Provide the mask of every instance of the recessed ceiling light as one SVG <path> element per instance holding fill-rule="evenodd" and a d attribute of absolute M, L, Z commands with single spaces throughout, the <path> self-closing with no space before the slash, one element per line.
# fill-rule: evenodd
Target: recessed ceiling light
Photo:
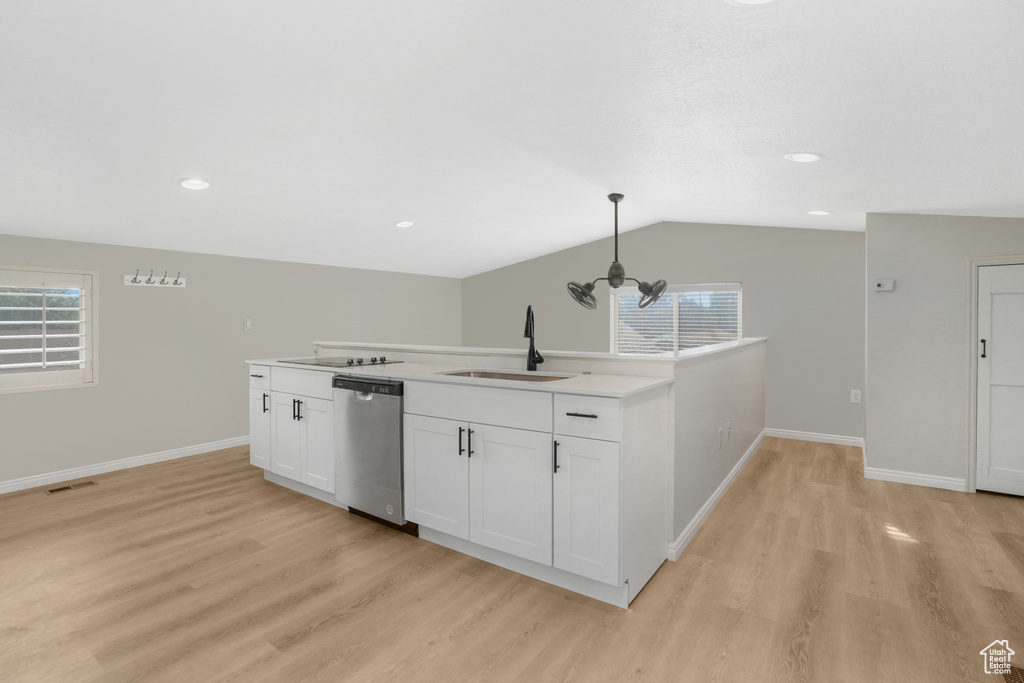
<path fill-rule="evenodd" d="M 401 228 L 408 228 L 414 226 L 414 222 L 410 221 L 400 221 L 395 224 L 395 226 Z"/>
<path fill-rule="evenodd" d="M 199 190 L 208 188 L 210 184 L 203 180 L 196 178 L 186 178 L 180 180 L 180 185 L 186 189 Z"/>
<path fill-rule="evenodd" d="M 819 161 L 824 157 L 820 154 L 811 152 L 795 152 L 784 155 L 784 159 L 800 163 L 807 163 Z"/>
<path fill-rule="evenodd" d="M 748 6 L 755 5 L 766 4 L 774 0 L 724 0 L 729 4 L 740 6 Z"/>
<path fill-rule="evenodd" d="M 818 216 L 825 216 L 830 215 L 830 211 L 818 210 L 811 210 L 806 213 L 811 215 Z"/>

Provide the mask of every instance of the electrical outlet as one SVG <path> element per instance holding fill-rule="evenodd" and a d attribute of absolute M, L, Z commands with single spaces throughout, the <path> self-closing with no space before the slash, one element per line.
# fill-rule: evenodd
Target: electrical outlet
<path fill-rule="evenodd" d="M 728 422 L 727 425 L 726 440 L 731 440 L 731 422 Z"/>
<path fill-rule="evenodd" d="M 243 318 L 243 329 L 250 332 L 253 328 L 253 320 L 250 318 Z"/>
<path fill-rule="evenodd" d="M 850 397 L 850 402 L 856 404 L 861 403 L 861 390 L 851 390 Z"/>

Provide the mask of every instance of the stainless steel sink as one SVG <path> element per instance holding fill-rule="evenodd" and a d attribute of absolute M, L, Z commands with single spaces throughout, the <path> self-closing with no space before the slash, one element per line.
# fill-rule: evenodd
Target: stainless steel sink
<path fill-rule="evenodd" d="M 459 371 L 439 373 L 440 374 L 455 376 L 491 379 L 536 382 L 554 381 L 566 379 L 568 377 L 545 375 L 541 375 L 534 373 L 522 373 L 476 370 L 469 371 Z"/>

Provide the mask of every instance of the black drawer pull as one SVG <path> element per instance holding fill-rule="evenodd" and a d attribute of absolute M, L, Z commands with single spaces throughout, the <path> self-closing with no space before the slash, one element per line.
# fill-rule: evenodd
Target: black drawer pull
<path fill-rule="evenodd" d="M 473 454 L 472 445 L 472 439 L 473 429 L 467 429 L 467 457 L 471 458 Z"/>
<path fill-rule="evenodd" d="M 263 413 L 265 413 L 269 411 L 267 404 L 267 399 L 269 395 L 267 393 L 263 393 L 263 404 L 262 402 Z"/>
<path fill-rule="evenodd" d="M 458 440 L 459 446 L 458 455 L 462 455 L 465 451 L 462 440 L 463 436 L 463 432 L 465 431 L 465 428 L 459 426 L 459 433 Z"/>
<path fill-rule="evenodd" d="M 576 412 L 567 412 L 566 414 L 567 416 L 587 418 L 593 419 L 597 419 L 599 415 L 593 414 L 584 414 Z"/>
<path fill-rule="evenodd" d="M 558 450 L 559 442 L 555 441 L 553 443 L 553 472 L 557 473 L 559 469 L 558 460 Z"/>
<path fill-rule="evenodd" d="M 296 420 L 300 421 L 303 417 L 301 413 L 301 407 L 304 401 L 300 400 L 296 400 Z"/>
<path fill-rule="evenodd" d="M 250 377 L 255 378 L 263 378 L 264 376 L 260 374 L 251 374 Z"/>

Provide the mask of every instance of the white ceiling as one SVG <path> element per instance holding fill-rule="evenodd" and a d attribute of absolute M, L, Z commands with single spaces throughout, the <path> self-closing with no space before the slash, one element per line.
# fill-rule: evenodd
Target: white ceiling
<path fill-rule="evenodd" d="M 462 277 L 607 236 L 613 227 L 608 192 L 625 193 L 620 222 L 625 231 L 663 220 L 862 230 L 866 212 L 904 212 L 1024 217 L 1024 4 L 1018 0 L 782 0 L 740 8 L 723 0 L 480 0 L 274 1 L 4 0 L 0 5 L 0 233 Z M 783 153 L 820 151 L 824 161 L 800 165 L 782 160 Z M 210 181 L 208 191 L 185 191 L 176 181 L 193 175 Z M 830 210 L 828 217 L 808 216 L 809 209 Z M 398 220 L 416 221 L 412 229 L 395 228 Z"/>

